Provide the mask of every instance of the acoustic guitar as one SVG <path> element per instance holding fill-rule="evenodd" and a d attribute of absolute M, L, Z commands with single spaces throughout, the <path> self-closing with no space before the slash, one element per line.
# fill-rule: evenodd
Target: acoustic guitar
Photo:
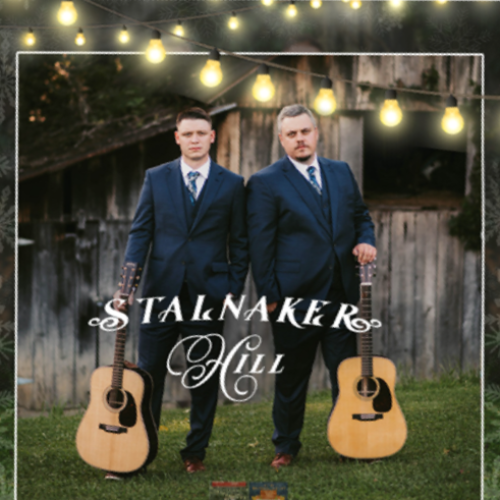
<path fill-rule="evenodd" d="M 375 459 L 393 455 L 403 447 L 407 434 L 406 422 L 395 396 L 396 368 L 392 361 L 386 358 L 373 355 L 372 329 L 360 334 L 360 356 L 346 359 L 339 365 L 338 372 L 339 395 L 333 411 L 329 419 L 327 431 L 329 441 L 334 450 L 343 456 L 358 459 Z M 360 266 L 361 288 L 360 310 L 362 319 L 371 321 L 372 278 L 374 275 L 375 263 Z"/>
<path fill-rule="evenodd" d="M 126 328 L 117 330 L 113 365 L 98 368 L 91 374 L 90 403 L 77 431 L 76 445 L 81 458 L 91 466 L 108 471 L 120 473 L 128 473 L 137 471 L 152 461 L 156 457 L 158 446 L 158 436 L 151 409 L 151 400 L 153 384 L 151 375 L 124 360 Z M 123 268 L 124 272 L 120 286 L 120 298 L 127 300 L 130 294 L 137 286 L 137 264 L 127 263 Z"/>

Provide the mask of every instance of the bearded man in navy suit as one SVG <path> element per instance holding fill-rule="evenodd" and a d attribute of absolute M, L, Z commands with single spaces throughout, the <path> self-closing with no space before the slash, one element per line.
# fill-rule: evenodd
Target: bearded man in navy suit
<path fill-rule="evenodd" d="M 144 316 L 139 335 L 139 367 L 150 373 L 153 379 L 152 412 L 159 428 L 167 359 L 180 337 L 206 336 L 213 333 L 222 334 L 223 321 L 218 320 L 225 298 L 229 294 L 237 298 L 242 292 L 248 268 L 248 256 L 245 209 L 244 179 L 210 160 L 209 151 L 215 137 L 210 116 L 201 108 L 193 108 L 178 114 L 175 138 L 181 150 L 181 158 L 147 170 L 144 183 L 130 232 L 124 262 L 136 262 L 142 268 L 150 251 L 143 292 L 144 297 L 164 297 L 161 301 L 155 299 L 150 319 Z M 218 399 L 219 375 L 218 369 L 205 383 L 191 390 L 190 432 L 187 437 L 187 446 L 180 452 L 185 468 L 190 473 L 205 470 L 203 462 L 211 433 Z M 203 359 L 208 373 L 222 346 L 211 336 L 213 343 L 208 356 L 209 341 L 194 342 L 189 340 L 184 342 L 188 367 L 194 366 L 192 360 Z M 192 320 L 196 302 L 200 295 L 204 296 L 203 311 L 212 308 L 211 320 Z M 161 320 L 157 314 L 166 309 L 175 297 L 179 298 L 182 314 L 182 322 L 171 313 Z M 198 368 L 189 374 L 190 385 L 196 385 L 195 377 L 200 373 Z M 192 347 L 189 357 L 186 352 Z"/>
<path fill-rule="evenodd" d="M 330 327 L 342 303 L 356 304 L 359 299 L 359 282 L 355 270 L 355 256 L 362 265 L 376 258 L 374 227 L 349 166 L 344 162 L 317 157 L 316 151 L 318 132 L 314 116 L 305 106 L 292 105 L 284 108 L 278 116 L 278 134 L 286 156 L 251 176 L 247 186 L 247 213 L 250 254 L 253 275 L 259 297 L 265 296 L 272 326 L 276 355 L 283 354 L 282 371 L 276 375 L 273 411 L 274 430 L 273 439 L 276 455 L 271 465 L 277 469 L 290 464 L 301 447 L 299 437 L 303 425 L 307 387 L 318 345 L 321 345 L 323 357 L 330 374 L 333 404 L 338 396 L 337 369 L 341 361 L 356 354 L 356 336 L 342 324 L 340 328 Z M 295 306 L 294 316 L 297 326 L 280 318 L 280 310 L 286 297 L 303 299 Z M 306 315 L 312 300 L 323 301 L 321 326 L 314 325 Z"/>

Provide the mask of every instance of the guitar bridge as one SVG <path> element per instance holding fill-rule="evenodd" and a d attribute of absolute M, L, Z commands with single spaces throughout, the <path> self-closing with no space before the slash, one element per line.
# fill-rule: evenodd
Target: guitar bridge
<path fill-rule="evenodd" d="M 383 414 L 367 413 L 363 414 L 353 414 L 352 417 L 354 420 L 367 421 L 372 421 L 376 420 L 381 419 L 383 418 Z"/>
<path fill-rule="evenodd" d="M 125 433 L 127 433 L 127 428 L 123 427 L 105 424 L 99 424 L 99 429 L 101 429 L 105 431 L 106 432 L 118 434 Z"/>

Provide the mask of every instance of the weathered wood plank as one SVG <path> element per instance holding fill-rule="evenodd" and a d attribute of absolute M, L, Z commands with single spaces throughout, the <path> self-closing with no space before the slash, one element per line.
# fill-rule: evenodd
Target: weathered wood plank
<path fill-rule="evenodd" d="M 223 122 L 219 126 L 217 132 L 217 163 L 223 166 L 233 172 L 239 174 L 240 172 L 240 124 L 241 120 L 240 111 L 230 111 L 225 117 Z"/>
<path fill-rule="evenodd" d="M 358 184 L 361 193 L 363 193 L 363 117 L 340 116 L 339 121 L 339 145 L 340 143 L 339 159 L 348 163 Z"/>
<path fill-rule="evenodd" d="M 391 272 L 390 277 L 390 293 L 388 342 L 390 346 L 389 356 L 396 364 L 400 364 L 407 370 L 413 373 L 414 361 L 414 342 L 416 314 L 415 297 L 415 268 L 416 242 L 415 213 L 409 212 L 395 212 L 392 214 L 391 229 L 390 265 Z"/>
<path fill-rule="evenodd" d="M 415 271 L 414 277 L 415 281 L 415 317 L 414 358 L 415 374 L 419 377 L 428 377 L 432 375 L 435 363 L 436 323 L 436 306 L 437 302 L 436 291 L 438 240 L 438 234 L 439 212 L 423 212 L 416 215 L 416 236 Z"/>
<path fill-rule="evenodd" d="M 461 322 L 463 302 L 463 246 L 458 239 L 449 235 L 449 220 L 453 212 L 449 211 L 443 211 L 439 214 L 438 237 L 437 287 L 436 292 L 437 307 L 436 312 L 436 330 L 435 371 L 454 369 L 459 368 L 461 355 L 462 341 L 461 343 L 462 326 Z"/>
<path fill-rule="evenodd" d="M 390 256 L 391 234 L 391 219 L 392 213 L 388 211 L 372 211 L 371 214 L 375 227 L 376 246 L 377 250 L 376 275 L 373 280 L 372 303 L 372 310 L 373 318 L 380 320 L 382 323 L 382 328 L 373 330 L 373 350 L 374 354 L 386 356 L 391 352 L 391 347 L 389 343 L 389 308 L 391 293 Z"/>
<path fill-rule="evenodd" d="M 462 347 L 462 353 L 461 366 L 464 371 L 472 368 L 477 369 L 480 365 L 481 329 L 481 274 L 480 257 L 476 252 L 466 251 L 464 258 L 464 276 L 463 281 L 464 285 L 463 308 Z"/>

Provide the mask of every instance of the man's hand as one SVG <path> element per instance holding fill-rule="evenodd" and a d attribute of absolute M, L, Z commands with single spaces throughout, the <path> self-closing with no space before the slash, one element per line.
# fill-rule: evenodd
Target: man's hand
<path fill-rule="evenodd" d="M 277 302 L 274 302 L 272 303 L 267 304 L 267 309 L 268 313 L 273 313 L 277 306 Z"/>
<path fill-rule="evenodd" d="M 114 309 L 120 311 L 125 312 L 126 310 L 126 305 L 122 303 L 119 307 L 119 304 L 116 300 L 113 304 Z M 132 305 L 134 298 L 134 292 L 133 289 L 129 296 L 127 301 L 129 305 Z M 120 291 L 118 289 L 113 296 L 114 299 L 121 299 L 120 295 Z"/>
<path fill-rule="evenodd" d="M 362 243 L 355 246 L 352 252 L 358 259 L 358 262 L 362 265 L 372 262 L 376 257 L 377 252 L 376 248 L 369 244 Z"/>

